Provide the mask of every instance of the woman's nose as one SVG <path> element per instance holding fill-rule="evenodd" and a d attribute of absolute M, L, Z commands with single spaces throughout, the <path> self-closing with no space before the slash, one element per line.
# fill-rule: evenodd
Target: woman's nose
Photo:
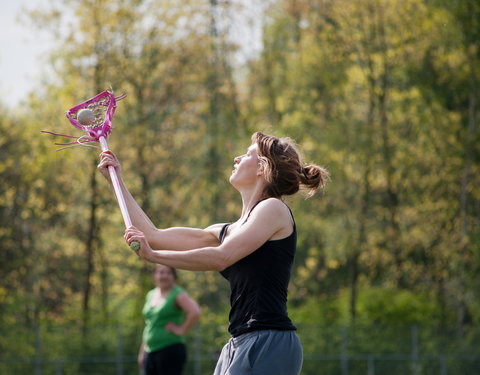
<path fill-rule="evenodd" d="M 238 156 L 234 158 L 234 163 L 237 164 L 240 162 L 241 158 L 241 156 Z"/>

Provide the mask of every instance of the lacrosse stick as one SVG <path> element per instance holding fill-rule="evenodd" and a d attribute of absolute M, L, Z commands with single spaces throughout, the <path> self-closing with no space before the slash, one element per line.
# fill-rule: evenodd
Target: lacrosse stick
<path fill-rule="evenodd" d="M 57 145 L 67 146 L 60 149 L 81 145 L 86 145 L 91 142 L 99 142 L 101 146 L 102 151 L 108 151 L 107 137 L 111 131 L 112 125 L 112 119 L 116 109 L 116 101 L 126 98 L 126 94 L 115 97 L 112 92 L 107 90 L 84 102 L 70 109 L 66 112 L 66 116 L 72 125 L 84 131 L 86 135 L 79 137 L 55 133 L 47 131 L 41 131 L 45 133 L 77 139 L 76 141 L 65 143 L 54 143 Z M 108 170 L 111 178 L 115 193 L 123 218 L 126 228 L 132 227 L 132 223 L 127 208 L 117 175 L 113 166 L 109 166 Z M 140 242 L 134 241 L 130 245 L 131 250 L 138 251 L 140 248 Z"/>

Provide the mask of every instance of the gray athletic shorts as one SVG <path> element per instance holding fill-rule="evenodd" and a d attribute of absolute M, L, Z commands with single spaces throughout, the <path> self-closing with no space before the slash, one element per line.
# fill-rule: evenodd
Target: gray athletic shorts
<path fill-rule="evenodd" d="M 302 346 L 299 339 L 294 331 L 262 330 L 243 334 L 230 340 L 223 348 L 215 369 L 214 375 L 242 375 L 246 374 L 259 375 L 299 375 L 302 366 L 303 356 Z"/>

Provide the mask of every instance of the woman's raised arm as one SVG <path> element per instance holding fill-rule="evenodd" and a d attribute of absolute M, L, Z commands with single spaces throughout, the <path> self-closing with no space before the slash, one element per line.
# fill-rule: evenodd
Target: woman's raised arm
<path fill-rule="evenodd" d="M 148 246 L 145 235 L 136 228 L 127 229 L 124 236 L 127 243 L 134 241 L 139 241 L 141 245 L 138 255 L 143 258 L 154 263 L 158 263 L 181 269 L 197 271 L 220 271 L 235 263 L 253 252 L 270 239 L 275 239 L 277 234 L 282 233 L 287 235 L 293 231 L 293 222 L 287 206 L 277 199 L 273 198 L 260 203 L 246 222 L 229 235 L 221 245 L 213 246 L 207 246 L 179 252 L 173 249 L 155 250 Z"/>
<path fill-rule="evenodd" d="M 120 164 L 114 153 L 110 151 L 105 151 L 100 154 L 100 161 L 98 165 L 98 169 L 111 185 L 112 184 L 108 170 L 108 166 L 113 166 L 116 171 L 125 201 L 133 226 L 143 232 L 151 247 L 156 249 L 185 250 L 208 246 L 219 246 L 218 234 L 222 225 L 214 225 L 205 229 L 196 228 L 178 227 L 163 229 L 158 229 L 143 210 L 133 197 L 123 181 Z"/>

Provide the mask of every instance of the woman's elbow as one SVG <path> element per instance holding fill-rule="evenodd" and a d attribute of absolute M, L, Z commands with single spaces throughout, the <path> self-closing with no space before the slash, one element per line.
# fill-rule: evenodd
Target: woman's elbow
<path fill-rule="evenodd" d="M 149 243 L 153 243 L 157 242 L 159 238 L 161 238 L 163 230 L 153 227 L 152 227 L 144 230 L 144 233 L 145 237 Z"/>
<path fill-rule="evenodd" d="M 230 264 L 229 265 L 229 260 L 227 255 L 226 252 L 219 247 L 211 249 L 213 250 L 209 255 L 209 266 L 210 270 L 220 272 L 226 269 Z"/>
<path fill-rule="evenodd" d="M 220 257 L 213 263 L 214 271 L 222 272 L 223 271 L 230 266 L 230 262 L 226 258 L 222 257 Z"/>
<path fill-rule="evenodd" d="M 198 304 L 193 312 L 194 319 L 197 320 L 200 318 L 201 314 L 201 310 L 200 306 L 199 307 Z"/>
<path fill-rule="evenodd" d="M 199 320 L 201 313 L 201 309 L 199 305 L 195 303 L 195 305 L 191 306 L 188 311 L 187 314 L 192 323 L 193 324 L 194 324 Z"/>

